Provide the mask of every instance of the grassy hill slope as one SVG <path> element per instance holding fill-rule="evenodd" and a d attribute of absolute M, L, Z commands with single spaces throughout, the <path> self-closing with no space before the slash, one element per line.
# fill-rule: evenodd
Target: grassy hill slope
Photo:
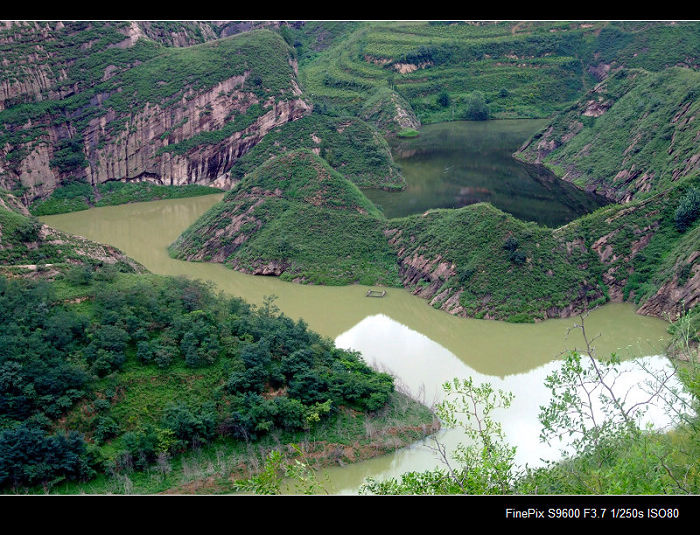
<path fill-rule="evenodd" d="M 571 107 L 558 115 L 519 150 L 518 157 L 528 161 L 542 163 L 562 178 L 589 190 L 595 190 L 614 200 L 623 202 L 668 188 L 682 177 L 696 172 L 700 165 L 700 152 L 698 145 L 700 130 L 696 117 L 700 111 L 700 73 L 686 68 L 671 68 L 659 73 L 636 70 L 621 70 L 607 78 Z"/>
<path fill-rule="evenodd" d="M 249 175 L 219 203 L 213 207 L 172 244 L 171 253 L 181 259 L 221 262 L 236 269 L 255 274 L 280 275 L 285 279 L 324 284 L 345 284 L 352 283 L 397 285 L 398 281 L 395 261 L 382 232 L 383 220 L 380 212 L 356 187 L 311 151 L 300 149 L 266 162 Z"/>

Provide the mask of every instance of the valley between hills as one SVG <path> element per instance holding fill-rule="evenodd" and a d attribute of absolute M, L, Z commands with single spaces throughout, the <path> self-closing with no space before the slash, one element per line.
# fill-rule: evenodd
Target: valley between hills
<path fill-rule="evenodd" d="M 312 469 L 357 463 L 393 452 L 457 423 L 441 403 L 436 413 L 412 397 L 392 374 L 370 366 L 360 351 L 344 348 L 304 317 L 292 317 L 271 293 L 256 304 L 203 278 L 174 276 L 148 267 L 149 261 L 95 235 L 82 216 L 144 203 L 191 214 L 197 199 L 211 199 L 167 245 L 168 261 L 221 265 L 233 278 L 246 274 L 308 287 L 369 287 L 388 292 L 387 315 L 395 291 L 421 298 L 406 306 L 434 308 L 436 322 L 498 320 L 517 333 L 623 304 L 666 331 L 663 349 L 688 392 L 668 402 L 678 414 L 673 432 L 647 435 L 630 426 L 631 416 L 580 443 L 579 456 L 516 476 L 510 450 L 486 447 L 476 469 L 472 450 L 457 450 L 460 478 L 437 470 L 361 484 L 363 492 L 380 494 L 697 493 L 697 359 L 700 318 L 700 75 L 698 22 L 460 22 L 18 21 L 0 25 L 0 371 L 0 489 L 12 493 L 292 492 L 277 479 L 263 480 L 267 469 L 319 491 Z M 409 190 L 427 198 L 450 197 L 447 204 L 387 216 L 378 199 L 398 198 Z M 551 406 L 544 426 L 578 425 Z M 506 136 L 511 124 L 535 120 L 526 137 Z M 455 384 L 455 391 L 492 399 L 495 393 Z M 463 173 L 447 195 L 440 189 L 457 172 Z M 502 198 L 517 199 L 523 209 L 515 215 Z M 309 300 L 317 307 L 342 308 L 342 303 Z M 64 218 L 71 233 L 46 224 Z M 144 218 L 138 234 L 154 232 Z M 643 446 L 654 451 L 641 462 Z"/>

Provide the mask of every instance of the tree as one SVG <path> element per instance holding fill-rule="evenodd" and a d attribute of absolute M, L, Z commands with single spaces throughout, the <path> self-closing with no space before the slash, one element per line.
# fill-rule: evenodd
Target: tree
<path fill-rule="evenodd" d="M 446 91 L 442 91 L 438 96 L 437 99 L 437 103 L 444 108 L 449 107 L 451 103 L 451 100 L 449 95 Z"/>
<path fill-rule="evenodd" d="M 361 488 L 361 493 L 386 494 L 505 494 L 511 491 L 516 475 L 514 463 L 516 448 L 507 444 L 501 426 L 492 416 L 495 409 L 508 409 L 513 399 L 513 394 L 495 390 L 488 382 L 477 386 L 471 377 L 467 379 L 455 379 L 442 386 L 448 398 L 437 406 L 436 413 L 446 427 L 463 427 L 468 443 L 460 444 L 452 453 L 448 452 L 445 446 L 435 439 L 433 448 L 445 467 L 421 473 L 411 472 L 402 475 L 400 480 L 392 479 L 380 482 L 369 478 Z"/>
<path fill-rule="evenodd" d="M 463 118 L 469 120 L 481 121 L 489 119 L 490 110 L 483 94 L 478 91 L 474 91 L 467 97 L 465 109 L 463 113 Z"/>
<path fill-rule="evenodd" d="M 676 227 L 679 232 L 684 232 L 691 227 L 700 214 L 700 189 L 691 188 L 685 196 L 681 200 L 674 214 L 674 222 Z"/>
<path fill-rule="evenodd" d="M 264 495 L 278 495 L 283 493 L 285 484 L 297 494 L 317 494 L 326 492 L 319 483 L 314 470 L 305 457 L 299 445 L 291 444 L 291 455 L 286 455 L 278 450 L 272 450 L 268 454 L 262 469 L 255 475 L 246 480 L 239 481 L 236 485 L 237 490 L 247 492 Z"/>
<path fill-rule="evenodd" d="M 632 494 L 697 493 L 700 488 L 700 443 L 697 439 L 700 402 L 698 364 L 684 367 L 689 392 L 680 388 L 676 379 L 679 369 L 652 369 L 644 359 L 632 362 L 646 374 L 641 386 L 644 397 L 628 400 L 629 391 L 620 391 L 618 381 L 625 370 L 619 359 L 613 355 L 608 361 L 598 360 L 582 314 L 572 329 L 581 329 L 586 349 L 567 352 L 560 366 L 545 380 L 552 393 L 551 401 L 541 408 L 542 441 L 567 437 L 563 459 L 538 468 L 522 470 L 514 465 L 515 448 L 506 444 L 499 425 L 492 418 L 491 412 L 498 407 L 508 408 L 512 395 L 494 391 L 488 383 L 477 387 L 472 380 L 455 380 L 444 387 L 450 398 L 438 406 L 437 412 L 447 427 L 463 426 L 469 442 L 450 453 L 437 440 L 434 447 L 444 465 L 430 471 L 405 473 L 399 478 L 380 482 L 370 479 L 360 488 L 363 493 L 388 494 L 460 494 L 464 493 L 579 494 Z M 650 404 L 661 404 L 675 426 L 673 436 L 640 426 L 640 418 Z M 678 326 L 680 341 L 688 339 L 686 323 Z"/>
<path fill-rule="evenodd" d="M 10 430 L 6 430 L 0 434 L 0 487 L 13 487 L 46 484 L 64 479 L 89 479 L 95 473 L 92 467 L 93 460 L 81 435 L 76 432 L 50 435 L 40 428 L 23 425 Z"/>
<path fill-rule="evenodd" d="M 519 492 L 611 494 L 696 493 L 700 482 L 698 472 L 697 418 L 698 394 L 680 388 L 677 379 L 678 368 L 652 369 L 643 359 L 630 363 L 643 371 L 645 379 L 635 386 L 645 394 L 643 398 L 628 400 L 628 393 L 615 386 L 625 372 L 615 354 L 607 361 L 596 360 L 593 342 L 586 331 L 584 315 L 580 315 L 580 321 L 573 328 L 581 330 L 585 344 L 584 351 L 572 351 L 567 354 L 561 367 L 545 380 L 552 393 L 552 398 L 547 406 L 541 408 L 542 439 L 546 441 L 567 437 L 563 460 L 529 472 L 519 483 Z M 661 405 L 664 413 L 670 415 L 675 429 L 673 440 L 663 433 L 655 433 L 641 425 L 641 418 L 652 404 Z"/>

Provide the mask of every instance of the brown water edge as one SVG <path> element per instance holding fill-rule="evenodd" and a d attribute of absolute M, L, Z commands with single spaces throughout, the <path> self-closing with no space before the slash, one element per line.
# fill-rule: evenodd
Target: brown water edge
<path fill-rule="evenodd" d="M 303 318 L 313 330 L 334 339 L 368 318 L 385 316 L 436 342 L 481 373 L 500 377 L 529 370 L 552 360 L 568 350 L 584 346 L 579 331 L 569 332 L 576 318 L 550 320 L 535 324 L 514 324 L 496 321 L 458 318 L 430 307 L 426 301 L 400 289 L 389 289 L 386 298 L 366 298 L 368 287 L 357 285 L 338 287 L 303 285 L 282 281 L 276 278 L 242 274 L 218 264 L 188 262 L 172 259 L 166 248 L 185 229 L 223 196 L 218 195 L 130 204 L 43 217 L 42 221 L 61 230 L 117 247 L 155 273 L 166 275 L 182 275 L 211 282 L 220 290 L 258 305 L 262 304 L 265 296 L 277 295 L 276 303 L 283 313 L 295 319 Z M 632 304 L 609 304 L 592 311 L 586 322 L 589 333 L 601 335 L 596 341 L 599 356 L 616 352 L 624 358 L 661 353 L 665 346 L 667 324 L 663 320 L 637 315 Z M 370 327 L 372 319 L 363 324 Z"/>
<path fill-rule="evenodd" d="M 183 262 L 169 257 L 167 247 L 178 235 L 222 197 L 218 194 L 204 197 L 158 201 L 100 208 L 41 218 L 43 222 L 62 230 L 117 247 L 155 273 L 166 275 L 182 275 L 209 281 L 226 294 L 238 296 L 254 304 L 262 304 L 265 296 L 277 295 L 276 303 L 283 313 L 295 319 L 303 318 L 313 330 L 333 339 L 339 347 L 358 350 L 370 365 L 392 372 L 403 389 L 429 406 L 440 398 L 440 384 L 454 377 L 474 377 L 476 382 L 486 381 L 515 394 L 514 406 L 501 417 L 508 439 L 518 445 L 521 462 L 536 462 L 545 451 L 537 441 L 538 430 L 537 411 L 545 393 L 542 383 L 563 352 L 584 346 L 579 330 L 571 330 L 576 318 L 549 320 L 535 324 L 514 324 L 496 321 L 458 318 L 429 306 L 428 302 L 401 289 L 389 289 L 386 298 L 366 298 L 367 286 L 328 287 L 293 284 L 271 277 L 245 275 L 216 264 Z M 632 304 L 609 304 L 592 311 L 585 323 L 590 336 L 600 335 L 595 342 L 598 356 L 606 356 L 615 351 L 624 359 L 662 354 L 668 337 L 664 320 L 637 315 Z M 356 493 L 366 477 L 395 477 L 406 471 L 435 468 L 439 464 L 428 447 L 431 439 L 425 439 L 388 454 L 340 467 L 323 469 L 318 476 L 328 483 L 326 487 L 330 493 Z M 435 436 L 452 448 L 465 438 L 458 430 L 442 430 Z"/>

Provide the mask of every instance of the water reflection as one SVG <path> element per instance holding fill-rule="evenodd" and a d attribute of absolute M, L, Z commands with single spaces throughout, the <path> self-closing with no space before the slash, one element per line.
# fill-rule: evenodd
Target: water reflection
<path fill-rule="evenodd" d="M 423 128 L 419 137 L 410 139 L 396 139 L 392 145 L 392 153 L 407 182 L 407 187 L 403 192 L 364 191 L 374 203 L 380 205 L 388 218 L 399 217 L 423 212 L 433 208 L 457 208 L 479 202 L 487 202 L 522 219 L 556 227 L 593 210 L 606 202 L 603 198 L 582 191 L 557 177 L 543 167 L 525 164 L 511 157 L 521 143 L 543 126 L 542 120 L 498 120 L 483 122 L 454 122 L 428 125 Z"/>
<path fill-rule="evenodd" d="M 257 277 L 235 272 L 218 264 L 185 262 L 169 258 L 167 247 L 176 237 L 219 199 L 219 194 L 199 198 L 177 199 L 101 208 L 41 218 L 44 222 L 59 229 L 118 247 L 156 274 L 183 275 L 212 282 L 221 291 L 260 305 L 265 295 L 277 294 L 279 309 L 294 319 L 303 318 L 314 331 L 335 339 L 338 346 L 360 350 L 368 363 L 392 371 L 408 390 L 428 404 L 439 399 L 441 384 L 455 377 L 472 377 L 516 394 L 514 404 L 502 420 L 506 433 L 518 445 L 520 462 L 534 462 L 543 454 L 538 439 L 537 407 L 546 401 L 543 379 L 553 368 L 555 360 L 563 351 L 583 346 L 579 332 L 568 333 L 572 319 L 550 320 L 536 324 L 514 324 L 496 321 L 458 318 L 431 307 L 423 300 L 402 289 L 389 289 L 387 297 L 380 299 L 366 299 L 367 287 L 355 286 L 335 287 L 309 286 L 285 282 L 271 277 Z M 609 304 L 591 312 L 585 323 L 591 335 L 603 334 L 596 342 L 601 356 L 616 352 L 625 358 L 657 354 L 663 350 L 667 324 L 660 319 L 636 315 L 632 304 Z M 366 477 L 395 477 L 406 471 L 430 469 L 438 465 L 435 456 L 422 442 L 388 456 L 327 471 L 330 492 L 356 492 Z M 443 431 L 437 435 L 452 447 L 465 438 L 458 432 Z"/>
<path fill-rule="evenodd" d="M 555 460 L 561 457 L 562 441 L 547 445 L 540 441 L 541 424 L 538 419 L 540 408 L 548 403 L 551 394 L 545 385 L 545 378 L 562 364 L 556 359 L 523 373 L 508 374 L 502 377 L 480 373 L 435 341 L 383 315 L 369 317 L 336 338 L 336 344 L 340 347 L 361 351 L 366 361 L 375 367 L 394 374 L 403 388 L 414 397 L 429 405 L 443 399 L 442 384 L 455 378 L 473 378 L 476 384 L 488 382 L 495 388 L 514 394 L 514 401 L 509 409 L 494 412 L 494 418 L 501 423 L 508 443 L 517 447 L 516 464 L 538 466 L 545 460 Z M 336 493 L 356 493 L 366 477 L 381 479 L 400 476 L 403 472 L 439 468 L 440 463 L 432 449 L 433 439 L 429 438 L 391 455 L 340 469 L 335 468 L 325 471 L 331 485 L 330 490 Z M 674 373 L 670 364 L 664 356 L 648 356 L 621 363 L 615 383 L 616 394 L 625 398 L 628 406 L 648 399 L 650 390 L 646 383 L 655 376 Z M 649 406 L 640 425 L 652 424 L 655 429 L 664 429 L 672 423 L 667 410 L 658 404 Z M 462 431 L 444 429 L 434 437 L 451 450 L 466 440 Z M 673 378 L 666 386 L 680 388 L 680 382 Z M 600 420 L 602 414 L 599 406 L 594 411 Z"/>

